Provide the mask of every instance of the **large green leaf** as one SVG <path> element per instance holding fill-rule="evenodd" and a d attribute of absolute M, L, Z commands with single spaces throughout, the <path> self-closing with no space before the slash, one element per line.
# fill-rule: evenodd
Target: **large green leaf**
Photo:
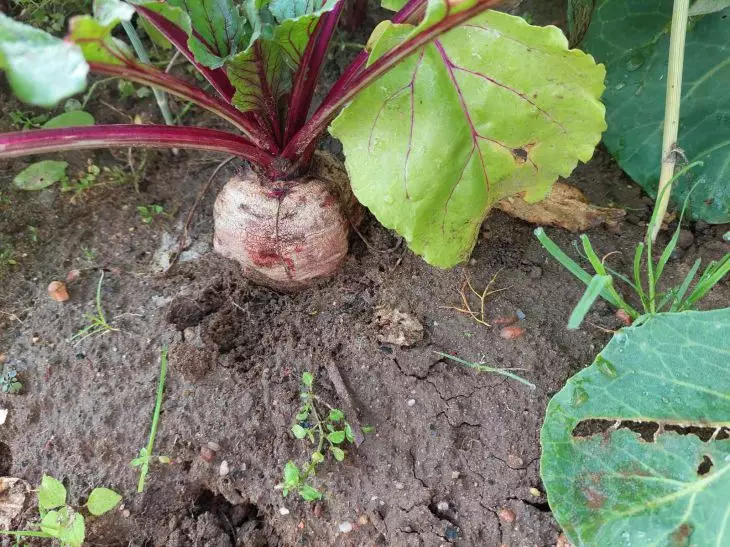
<path fill-rule="evenodd" d="M 583 47 L 608 67 L 607 90 L 604 97 L 607 110 L 608 130 L 603 138 L 606 146 L 629 176 L 655 197 L 659 179 L 669 43 L 669 34 L 673 0 L 599 0 Z M 694 183 L 699 182 L 690 199 L 690 212 L 693 217 L 716 223 L 730 222 L 730 95 L 727 91 L 730 86 L 730 8 L 692 21 L 687 34 L 678 144 L 689 161 L 700 160 L 705 163 L 679 181 L 672 194 L 675 204 L 682 204 Z"/>
<path fill-rule="evenodd" d="M 9 82 L 14 92 L 21 100 L 38 106 L 51 107 L 59 101 L 83 90 L 86 86 L 86 77 L 88 73 L 88 66 L 79 47 L 74 44 L 56 38 L 45 32 L 14 21 L 0 12 L 0 70 L 5 70 Z"/>
<path fill-rule="evenodd" d="M 404 236 L 412 250 L 432 264 L 446 268 L 468 258 L 483 220 L 496 201 L 519 193 L 532 202 L 543 198 L 558 177 L 569 175 L 578 162 L 589 160 L 604 128 L 604 110 L 599 100 L 603 87 L 604 70 L 585 53 L 568 49 L 567 40 L 557 27 L 534 27 L 517 17 L 490 11 L 443 35 L 396 66 L 354 98 L 333 123 L 329 131 L 343 142 L 348 170 L 355 196 L 374 213 L 380 222 Z M 381 33 L 371 52 L 371 62 L 398 43 L 436 22 L 445 10 L 440 2 L 432 2 L 422 26 L 383 24 L 376 31 Z M 467 9 L 474 0 L 459 3 L 457 9 Z"/>
<path fill-rule="evenodd" d="M 708 428 L 730 427 L 730 309 L 705 312 L 686 312 L 649 317 L 643 324 L 620 330 L 591 365 L 571 378 L 549 403 L 541 435 L 542 452 L 541 472 L 552 511 L 573 545 L 608 546 L 730 546 L 730 439 L 703 442 L 696 434 L 659 430 L 652 441 L 644 441 L 639 434 L 627 429 L 611 429 L 588 436 L 577 436 L 575 430 L 580 423 L 590 420 L 626 421 Z"/>

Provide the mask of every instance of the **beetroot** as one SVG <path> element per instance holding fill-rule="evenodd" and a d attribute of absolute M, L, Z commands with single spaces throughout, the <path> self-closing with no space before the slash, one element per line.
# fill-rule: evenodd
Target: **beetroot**
<path fill-rule="evenodd" d="M 364 213 L 350 190 L 347 175 L 342 165 L 330 154 L 317 152 L 308 176 L 286 181 L 273 181 L 251 169 L 232 178 L 220 192 L 215 203 L 214 216 L 215 225 L 214 248 L 220 255 L 237 260 L 243 268 L 245 275 L 256 282 L 281 291 L 290 291 L 307 287 L 319 279 L 331 276 L 343 262 L 348 250 L 348 237 L 351 223 L 358 225 Z"/>

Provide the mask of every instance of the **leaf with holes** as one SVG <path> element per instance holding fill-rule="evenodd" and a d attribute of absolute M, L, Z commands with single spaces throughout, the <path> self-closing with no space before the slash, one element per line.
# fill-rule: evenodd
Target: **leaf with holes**
<path fill-rule="evenodd" d="M 568 49 L 567 40 L 557 27 L 533 27 L 520 18 L 489 10 L 423 47 L 357 95 L 333 123 L 329 131 L 343 143 L 349 175 L 355 195 L 385 225 L 401 234 L 413 250 L 434 265 L 447 268 L 467 259 L 475 243 L 481 223 L 495 202 L 520 193 L 530 202 L 542 199 L 559 176 L 568 176 L 579 161 L 589 160 L 605 126 L 603 107 L 599 100 L 603 87 L 604 69 L 585 53 Z M 382 23 L 371 52 L 370 63 L 398 44 L 438 22 L 438 1 L 432 1 L 420 27 Z M 466 9 L 474 0 L 458 3 L 459 9 Z"/>
<path fill-rule="evenodd" d="M 617 332 L 591 366 L 574 375 L 550 401 L 541 434 L 541 474 L 553 513 L 573 545 L 683 545 L 730 546 L 730 441 L 725 433 L 706 443 L 715 428 L 730 428 L 730 308 L 706 312 L 693 311 L 649 317 Z M 575 433 L 596 420 L 652 423 L 662 425 L 652 441 L 643 440 L 640 434 L 620 427 L 582 437 Z M 695 434 L 664 430 L 669 426 L 702 427 L 710 434 L 702 440 Z"/>
<path fill-rule="evenodd" d="M 659 163 L 661 155 L 672 2 L 665 0 L 598 0 L 589 29 L 582 46 L 607 67 L 607 89 L 604 97 L 607 111 L 608 130 L 604 136 L 605 145 L 627 174 L 648 192 L 655 196 L 659 177 Z M 699 183 L 690 196 L 689 210 L 693 217 L 715 223 L 730 223 L 730 94 L 725 91 L 730 84 L 730 7 L 721 11 L 708 14 L 690 24 L 686 39 L 678 144 L 687 160 L 705 162 L 679 180 L 672 192 L 673 202 L 681 206 L 695 183 Z"/>

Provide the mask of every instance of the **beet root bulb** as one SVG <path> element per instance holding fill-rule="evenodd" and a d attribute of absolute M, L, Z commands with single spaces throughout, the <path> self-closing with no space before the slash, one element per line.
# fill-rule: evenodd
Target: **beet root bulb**
<path fill-rule="evenodd" d="M 348 249 L 348 239 L 351 222 L 357 225 L 362 218 L 362 209 L 351 192 L 346 172 L 341 164 L 328 153 L 316 153 L 309 175 L 299 179 L 287 181 L 272 181 L 251 170 L 232 178 L 219 193 L 214 208 L 214 247 L 217 253 L 240 262 L 246 276 L 255 282 L 282 291 L 293 291 L 308 287 L 318 280 L 333 275 L 345 259 Z"/>

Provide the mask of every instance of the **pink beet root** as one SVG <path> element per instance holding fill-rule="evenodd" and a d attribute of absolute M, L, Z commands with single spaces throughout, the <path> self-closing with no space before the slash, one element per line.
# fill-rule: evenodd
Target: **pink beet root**
<path fill-rule="evenodd" d="M 363 214 L 350 189 L 346 172 L 341 164 L 328 153 L 316 153 L 309 176 L 289 181 L 271 181 L 251 170 L 232 178 L 219 193 L 214 208 L 215 233 L 214 248 L 219 254 L 238 261 L 249 279 L 280 291 L 291 291 L 304 288 L 335 273 L 347 254 L 350 223 L 359 224 Z"/>

